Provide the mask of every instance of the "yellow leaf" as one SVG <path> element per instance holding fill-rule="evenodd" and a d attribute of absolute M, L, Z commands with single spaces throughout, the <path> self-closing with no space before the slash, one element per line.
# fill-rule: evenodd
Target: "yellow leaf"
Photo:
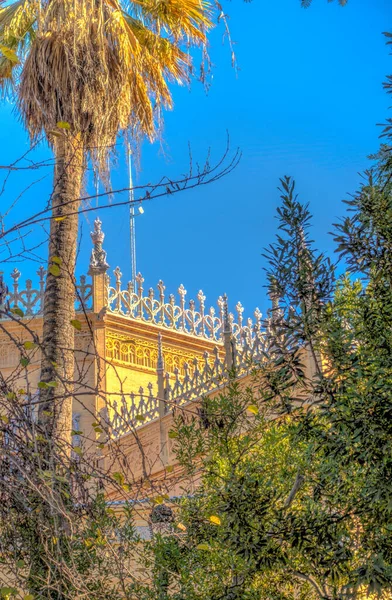
<path fill-rule="evenodd" d="M 81 331 L 82 327 L 82 325 L 80 321 L 76 319 L 74 319 L 70 321 L 70 322 L 73 327 L 79 331 Z"/>
<path fill-rule="evenodd" d="M 8 417 L 4 415 L 0 415 L 0 419 L 3 423 L 7 424 L 9 423 L 9 419 Z"/>
<path fill-rule="evenodd" d="M 247 408 L 248 411 L 256 415 L 258 414 L 259 410 L 257 406 L 258 405 L 249 405 Z"/>
<path fill-rule="evenodd" d="M 179 530 L 180 528 L 180 530 L 185 532 L 186 530 L 185 524 L 184 526 L 182 523 L 178 523 L 177 526 Z"/>
<path fill-rule="evenodd" d="M 61 129 L 71 130 L 70 129 L 71 127 L 69 123 L 64 121 L 60 121 L 58 122 L 57 123 L 57 127 Z"/>
<path fill-rule="evenodd" d="M 65 220 L 67 216 L 65 215 L 63 216 L 54 217 L 54 219 L 57 223 L 58 222 Z"/>
<path fill-rule="evenodd" d="M 23 311 L 19 308 L 18 307 L 14 307 L 10 309 L 10 311 L 11 313 L 21 317 L 25 316 L 24 315 Z"/>
<path fill-rule="evenodd" d="M 56 256 L 52 256 L 51 258 L 51 262 L 55 263 L 56 264 L 61 265 L 62 261 L 62 259 L 60 257 Z"/>
<path fill-rule="evenodd" d="M 172 430 L 170 432 L 169 430 L 168 436 L 171 440 L 172 439 L 178 438 L 178 433 L 176 431 Z"/>
<path fill-rule="evenodd" d="M 219 517 L 214 515 L 212 515 L 209 517 L 209 521 L 214 524 L 217 525 L 221 525 L 221 521 Z"/>
<path fill-rule="evenodd" d="M 200 544 L 199 544 L 195 547 L 199 550 L 207 550 L 207 551 L 211 550 L 210 546 L 206 543 L 202 543 Z"/>
<path fill-rule="evenodd" d="M 15 51 L 9 48 L 4 46 L 0 46 L 0 49 L 4 57 L 5 57 L 11 62 L 15 64 L 19 64 L 19 59 Z"/>
<path fill-rule="evenodd" d="M 23 345 L 26 350 L 32 349 L 36 347 L 36 344 L 34 342 L 30 341 L 25 341 Z"/>
<path fill-rule="evenodd" d="M 77 454 L 80 456 L 82 455 L 82 450 L 79 446 L 75 446 L 72 450 Z"/>
<path fill-rule="evenodd" d="M 48 269 L 49 273 L 56 277 L 58 277 L 61 273 L 60 267 L 56 264 L 52 264 Z"/>
<path fill-rule="evenodd" d="M 28 594 L 24 596 L 23 600 L 34 600 L 35 598 L 32 594 Z"/>

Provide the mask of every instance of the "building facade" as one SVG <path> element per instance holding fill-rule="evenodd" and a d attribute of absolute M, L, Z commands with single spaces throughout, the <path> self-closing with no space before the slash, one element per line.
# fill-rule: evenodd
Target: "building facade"
<path fill-rule="evenodd" d="M 196 414 L 198 403 L 203 396 L 219 392 L 227 383 L 228 370 L 234 369 L 236 377 L 245 380 L 254 366 L 264 360 L 269 333 L 263 326 L 260 311 L 256 308 L 253 319 L 244 320 L 242 304 L 238 303 L 233 314 L 229 310 L 226 296 L 219 297 L 215 307 L 206 308 L 206 297 L 200 289 L 196 300 L 188 299 L 184 286 L 180 284 L 176 295 L 167 293 L 163 282 L 159 281 L 156 289 L 144 290 L 144 278 L 138 273 L 134 282 L 124 283 L 119 266 L 109 275 L 101 221 L 97 218 L 91 235 L 93 244 L 88 274 L 81 276 L 75 288 L 75 305 L 77 326 L 75 340 L 75 392 L 73 409 L 74 445 L 85 445 L 97 452 L 100 461 L 106 461 L 108 469 L 115 472 L 128 468 L 135 482 L 150 478 L 165 481 L 165 491 L 171 494 L 179 493 L 175 483 L 176 463 L 170 436 L 174 408 L 187 407 Z M 28 279 L 22 287 L 20 273 L 16 268 L 11 275 L 13 281 L 3 293 L 2 303 L 7 303 L 17 318 L 0 321 L 0 370 L 5 380 L 13 379 L 14 386 L 26 387 L 26 395 L 33 402 L 37 396 L 40 371 L 40 349 L 27 344 L 28 361 L 21 361 L 21 348 L 26 348 L 26 341 L 41 337 L 45 271 L 41 266 L 37 271 L 38 285 Z M 108 495 L 114 502 L 118 499 L 114 491 L 108 490 Z M 174 475 L 168 478 L 168 465 Z M 121 448 L 121 452 L 112 452 L 114 447 Z"/>

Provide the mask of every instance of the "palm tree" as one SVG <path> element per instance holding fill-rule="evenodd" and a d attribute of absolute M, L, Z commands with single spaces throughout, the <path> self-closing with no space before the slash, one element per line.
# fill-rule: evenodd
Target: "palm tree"
<path fill-rule="evenodd" d="M 13 95 L 26 128 L 32 140 L 45 136 L 55 155 L 55 163 L 49 247 L 49 260 L 44 301 L 43 350 L 41 373 L 41 417 L 53 439 L 70 442 L 74 372 L 74 328 L 71 322 L 74 312 L 74 275 L 78 230 L 78 215 L 86 161 L 90 160 L 104 174 L 108 152 L 122 131 L 134 137 L 143 136 L 153 139 L 160 124 L 162 108 L 172 108 L 170 82 L 182 83 L 188 81 L 192 73 L 189 47 L 206 44 L 206 34 L 211 26 L 211 6 L 204 0 L 130 0 L 123 3 L 119 0 L 15 0 L 0 9 L 0 83 L 4 93 Z"/>

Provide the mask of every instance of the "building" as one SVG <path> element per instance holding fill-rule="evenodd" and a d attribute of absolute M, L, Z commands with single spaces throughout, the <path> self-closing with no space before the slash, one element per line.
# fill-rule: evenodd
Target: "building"
<path fill-rule="evenodd" d="M 255 309 L 254 320 L 244 320 L 242 304 L 237 303 L 234 314 L 229 312 L 227 298 L 219 296 L 216 307 L 206 308 L 204 292 L 197 293 L 197 300 L 187 300 L 187 292 L 181 284 L 176 295 L 166 294 L 165 285 L 161 280 L 156 289 L 143 290 L 144 278 L 138 273 L 135 283 L 124 284 L 120 268 L 113 269 L 114 279 L 109 277 L 109 268 L 103 246 L 104 236 L 100 220 L 96 219 L 91 236 L 93 243 L 88 276 L 82 275 L 76 288 L 76 317 L 79 323 L 75 343 L 76 386 L 73 410 L 74 446 L 89 446 L 113 473 L 126 469 L 136 481 L 150 480 L 161 481 L 165 492 L 176 495 L 175 462 L 170 435 L 173 407 L 191 407 L 195 414 L 201 397 L 218 392 L 227 383 L 227 370 L 234 368 L 237 377 L 246 379 L 252 366 L 263 360 L 269 331 L 263 329 L 260 310 Z M 12 379 L 15 386 L 23 388 L 33 404 L 37 393 L 40 371 L 40 352 L 38 347 L 30 347 L 35 335 L 41 335 L 45 270 L 41 266 L 37 271 L 38 283 L 35 287 L 30 279 L 21 287 L 21 275 L 16 268 L 11 275 L 13 281 L 4 299 L 17 314 L 17 319 L 0 321 L 0 369 L 5 379 Z M 119 500 L 115 492 L 108 489 L 108 496 L 113 501 Z M 21 361 L 21 348 L 29 359 Z M 174 474 L 168 478 L 168 465 Z M 114 446 L 122 452 L 112 453 Z"/>

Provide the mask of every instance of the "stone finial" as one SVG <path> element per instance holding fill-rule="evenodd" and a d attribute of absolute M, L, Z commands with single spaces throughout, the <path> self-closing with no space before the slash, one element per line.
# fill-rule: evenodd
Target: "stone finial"
<path fill-rule="evenodd" d="M 102 230 L 102 224 L 101 220 L 97 217 L 94 222 L 94 231 L 90 234 L 91 236 L 94 247 L 93 247 L 90 260 L 89 270 L 89 274 L 98 274 L 105 273 L 109 267 L 108 263 L 106 261 L 106 252 L 102 247 L 105 236 Z"/>
<path fill-rule="evenodd" d="M 21 275 L 20 271 L 15 267 L 12 272 L 11 275 L 11 277 L 14 281 L 14 285 L 17 285 L 20 277 Z"/>
<path fill-rule="evenodd" d="M 224 294 L 223 299 L 223 333 L 230 334 L 231 334 L 232 330 L 232 326 L 228 310 L 228 299 L 226 294 Z"/>
<path fill-rule="evenodd" d="M 158 334 L 158 347 L 157 366 L 157 370 L 163 372 L 164 370 L 164 360 L 163 353 L 162 340 L 162 336 L 160 332 Z"/>

